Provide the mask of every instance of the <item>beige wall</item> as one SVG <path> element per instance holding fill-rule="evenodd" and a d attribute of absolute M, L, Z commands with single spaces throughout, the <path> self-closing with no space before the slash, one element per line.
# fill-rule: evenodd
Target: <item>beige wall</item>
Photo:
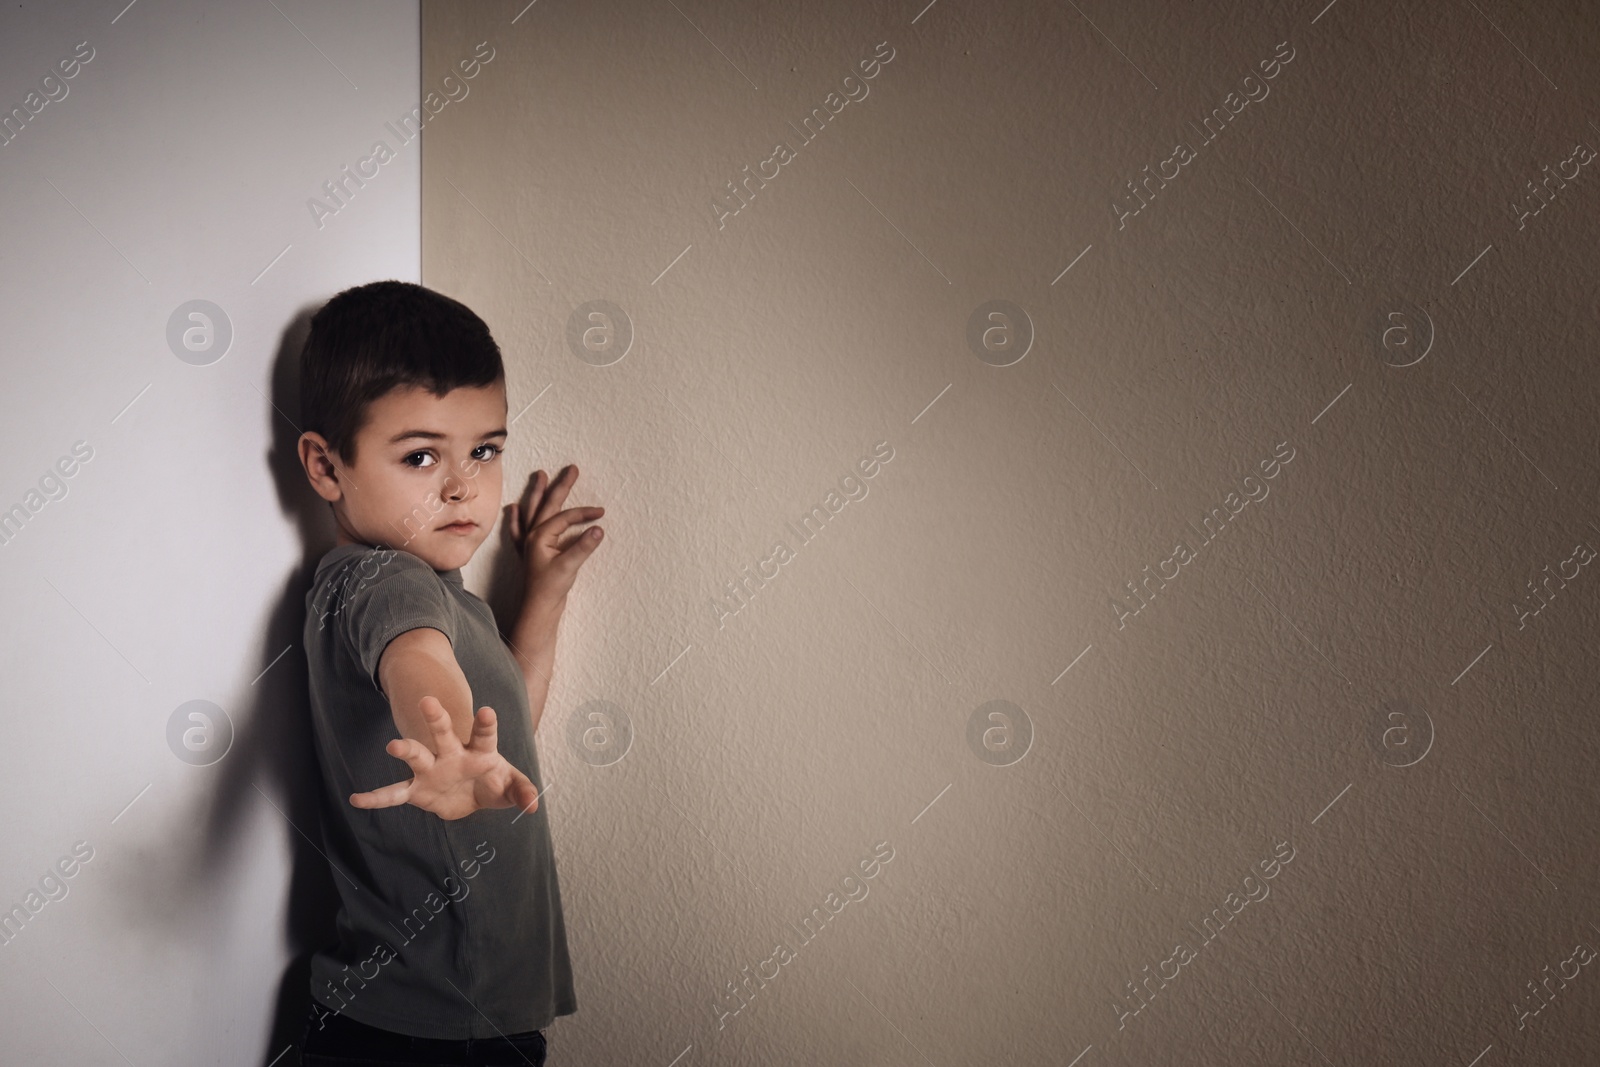
<path fill-rule="evenodd" d="M 933 4 L 471 4 L 423 3 L 423 91 L 487 41 L 467 94 L 429 125 L 423 159 L 423 281 L 476 307 L 505 347 L 515 422 L 506 483 L 574 461 L 583 471 L 571 504 L 605 504 L 608 539 L 578 580 L 541 736 L 581 1010 L 552 1028 L 552 1060 L 569 1064 L 1586 1063 L 1600 1042 L 1595 746 L 1596 507 L 1595 244 L 1600 231 L 1595 8 L 1577 3 L 1381 4 Z M 573 310 L 603 298 L 632 323 L 627 354 L 568 344 Z M 1031 322 L 1001 318 L 990 349 L 968 343 L 970 319 L 988 301 L 1007 301 Z M 1575 175 L 1538 214 L 1512 208 L 1546 164 Z M 713 206 L 746 165 L 773 175 L 737 213 Z M 468 585 L 502 607 L 503 552 L 473 561 Z M 633 738 L 584 753 L 568 732 L 625 720 Z M 792 927 L 836 892 L 837 913 L 804 945 Z M 809 144 L 794 129 L 834 91 L 837 112 Z M 819 504 L 829 518 L 809 542 L 793 530 Z M 1229 117 L 1211 142 L 1195 130 L 1214 107 Z M 1535 615 L 1529 584 L 1548 575 L 1553 598 Z M 776 976 L 735 998 L 742 967 Z M 871 80 L 843 82 L 884 41 Z"/>

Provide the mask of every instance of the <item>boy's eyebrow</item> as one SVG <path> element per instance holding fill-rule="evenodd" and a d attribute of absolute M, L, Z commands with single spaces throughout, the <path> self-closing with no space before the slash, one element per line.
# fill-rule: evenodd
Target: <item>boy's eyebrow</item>
<path fill-rule="evenodd" d="M 391 438 L 388 443 L 398 443 L 409 439 L 438 440 L 446 439 L 448 435 L 433 431 L 415 429 L 402 432 Z M 503 427 L 479 435 L 481 439 L 500 437 L 508 437 L 508 430 Z"/>

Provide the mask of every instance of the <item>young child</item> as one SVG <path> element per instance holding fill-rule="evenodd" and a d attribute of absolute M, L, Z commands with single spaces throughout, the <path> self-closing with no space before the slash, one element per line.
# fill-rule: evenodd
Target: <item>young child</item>
<path fill-rule="evenodd" d="M 545 704 L 559 620 L 575 576 L 602 539 L 599 526 L 569 536 L 570 527 L 600 518 L 603 507 L 561 508 L 578 475 L 570 465 L 549 488 L 536 470 L 528 502 L 507 508 L 510 537 L 524 561 L 524 596 L 515 624 L 503 640 L 487 603 L 465 589 L 460 571 L 490 534 L 500 508 L 508 405 L 501 354 L 485 323 L 463 304 L 416 284 L 383 280 L 340 292 L 315 314 L 302 356 L 300 460 L 315 491 L 331 505 L 338 543 L 320 559 L 306 602 L 305 642 L 316 747 L 323 783 L 323 846 L 341 897 L 337 943 L 311 957 L 312 1011 L 302 1039 L 303 1064 L 448 1063 L 544 1063 L 544 1026 L 577 1008 L 534 735 Z"/>

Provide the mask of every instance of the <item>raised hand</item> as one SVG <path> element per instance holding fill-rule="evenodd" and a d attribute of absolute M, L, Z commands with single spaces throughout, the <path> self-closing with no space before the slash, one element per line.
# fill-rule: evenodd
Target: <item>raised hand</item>
<path fill-rule="evenodd" d="M 569 465 L 555 482 L 546 485 L 546 475 L 542 469 L 535 471 L 532 483 L 524 496 L 531 498 L 528 504 L 514 503 L 508 506 L 508 529 L 513 544 L 524 561 L 526 597 L 550 604 L 563 604 L 580 567 L 603 539 L 601 528 L 593 527 L 562 540 L 572 526 L 600 518 L 606 509 L 598 506 L 577 507 L 560 510 L 578 475 L 576 465 Z"/>
<path fill-rule="evenodd" d="M 354 807 L 369 809 L 390 807 L 408 803 L 434 813 L 444 820 L 456 820 L 481 809 L 516 807 L 527 813 L 537 809 L 538 793 L 530 779 L 498 753 L 495 711 L 487 705 L 477 709 L 469 742 L 463 746 L 442 703 L 434 696 L 424 696 L 419 703 L 434 741 L 434 750 L 411 738 L 398 738 L 389 742 L 385 751 L 408 762 L 414 777 L 367 792 L 353 793 L 348 799 Z"/>

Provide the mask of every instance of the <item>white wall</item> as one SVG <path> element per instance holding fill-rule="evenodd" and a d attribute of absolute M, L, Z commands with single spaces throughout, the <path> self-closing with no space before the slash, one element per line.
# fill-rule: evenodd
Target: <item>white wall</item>
<path fill-rule="evenodd" d="M 415 4 L 145 2 L 119 12 L 119 4 L 7 4 L 0 8 L 0 107 L 18 106 L 81 41 L 93 55 L 0 153 L 0 319 L 4 324 L 0 509 L 23 503 L 76 444 L 90 457 L 0 550 L 6 736 L 0 766 L 6 838 L 0 857 L 0 910 L 16 906 L 79 841 L 92 856 L 11 940 L 0 944 L 3 1063 L 251 1064 L 271 1062 L 293 1034 L 270 1031 L 287 983 L 288 1004 L 304 1004 L 304 973 L 286 971 L 327 888 L 317 855 L 288 820 L 317 835 L 303 765 L 304 667 L 298 644 L 304 571 L 328 545 L 291 452 L 294 407 L 285 331 L 339 288 L 382 277 L 419 279 L 419 144 L 412 143 L 319 228 L 306 203 L 381 138 L 399 144 L 384 126 L 418 100 L 418 14 Z M 232 743 L 217 763 L 191 767 L 168 747 L 168 718 L 191 700 L 213 701 L 233 725 Z M 179 359 L 165 337 L 173 310 L 196 298 L 216 303 L 232 325 L 231 347 L 207 366 Z"/>

